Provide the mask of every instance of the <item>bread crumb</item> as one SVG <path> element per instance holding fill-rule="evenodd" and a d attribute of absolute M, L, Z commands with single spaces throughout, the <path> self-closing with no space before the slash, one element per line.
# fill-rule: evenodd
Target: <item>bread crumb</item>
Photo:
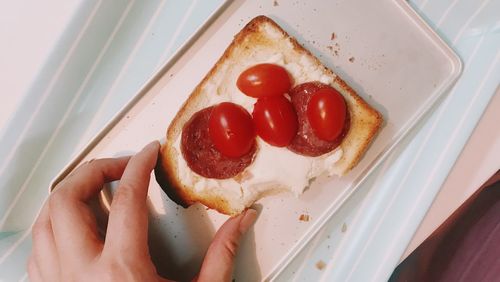
<path fill-rule="evenodd" d="M 275 7 L 280 5 L 279 4 L 278 1 L 274 0 L 273 3 L 274 8 Z"/>
<path fill-rule="evenodd" d="M 318 270 L 322 270 L 324 269 L 326 265 L 325 262 L 324 262 L 321 260 L 317 262 L 316 265 L 315 265 Z"/>
<path fill-rule="evenodd" d="M 355 58 L 354 57 L 350 57 L 349 60 L 349 62 L 353 63 L 355 60 Z"/>
<path fill-rule="evenodd" d="M 334 40 L 336 37 L 335 33 L 333 31 L 331 34 L 331 40 Z"/>
<path fill-rule="evenodd" d="M 310 216 L 306 214 L 302 214 L 299 216 L 299 220 L 301 221 L 308 222 L 310 220 Z"/>
<path fill-rule="evenodd" d="M 325 47 L 328 49 L 332 52 L 333 55 L 337 56 L 339 55 L 339 51 L 340 49 L 338 48 L 338 44 L 334 44 L 336 45 L 330 45 Z"/>
<path fill-rule="evenodd" d="M 341 232 L 344 233 L 347 231 L 347 227 L 346 223 L 343 223 L 342 227 L 341 228 Z"/>

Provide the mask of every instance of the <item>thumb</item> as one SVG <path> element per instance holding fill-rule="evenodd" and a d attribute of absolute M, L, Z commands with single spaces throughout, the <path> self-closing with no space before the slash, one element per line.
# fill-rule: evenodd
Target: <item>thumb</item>
<path fill-rule="evenodd" d="M 198 277 L 198 281 L 230 281 L 232 276 L 233 264 L 240 241 L 241 238 L 253 224 L 257 216 L 257 212 L 252 209 L 248 209 L 243 213 L 236 217 L 228 219 L 220 228 L 217 232 L 208 250 L 204 260 Z"/>

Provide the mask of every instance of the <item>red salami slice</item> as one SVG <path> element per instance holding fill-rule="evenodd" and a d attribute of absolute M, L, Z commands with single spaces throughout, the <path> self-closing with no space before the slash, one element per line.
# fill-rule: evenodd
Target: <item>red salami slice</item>
<path fill-rule="evenodd" d="M 256 145 L 246 154 L 238 158 L 234 158 L 228 157 L 220 153 L 215 147 L 209 135 L 208 129 L 209 120 L 213 107 L 209 107 L 196 112 L 184 126 L 182 133 L 181 146 L 181 152 L 188 165 L 193 171 L 202 176 L 207 178 L 224 179 L 230 178 L 235 176 L 241 172 L 252 163 L 256 152 Z"/>
<path fill-rule="evenodd" d="M 308 120 L 307 113 L 307 105 L 313 93 L 324 87 L 329 87 L 329 86 L 319 82 L 307 82 L 299 85 L 293 88 L 290 92 L 291 101 L 297 113 L 299 127 L 297 134 L 288 148 L 295 153 L 307 156 L 319 156 L 332 151 L 339 146 L 346 134 L 349 128 L 350 122 L 349 113 L 346 117 L 346 120 L 342 134 L 339 137 L 332 141 L 326 141 L 318 138 L 313 132 L 313 130 Z"/>

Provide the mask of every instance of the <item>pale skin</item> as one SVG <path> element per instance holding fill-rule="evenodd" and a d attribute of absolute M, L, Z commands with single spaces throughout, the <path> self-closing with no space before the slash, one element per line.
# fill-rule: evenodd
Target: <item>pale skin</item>
<path fill-rule="evenodd" d="M 151 173 L 155 165 L 159 147 L 159 142 L 153 142 L 134 156 L 114 159 L 99 159 L 83 164 L 57 186 L 42 209 L 33 227 L 33 250 L 28 262 L 28 274 L 31 281 L 171 281 L 159 276 L 151 260 L 147 243 L 148 233 L 148 212 L 146 203 L 148 186 Z M 206 254 L 199 273 L 193 280 L 200 281 L 231 281 L 234 259 L 241 238 L 255 221 L 257 211 L 249 209 L 245 213 L 227 220 L 217 232 Z M 96 219 L 88 204 L 89 200 L 97 195 L 105 182 L 120 180 L 111 206 L 105 241 L 98 234 Z"/>

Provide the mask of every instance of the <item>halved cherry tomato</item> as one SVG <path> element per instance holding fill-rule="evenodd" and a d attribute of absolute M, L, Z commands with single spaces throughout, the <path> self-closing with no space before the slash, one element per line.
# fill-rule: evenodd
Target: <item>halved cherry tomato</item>
<path fill-rule="evenodd" d="M 319 138 L 328 141 L 333 141 L 341 134 L 345 123 L 347 111 L 345 102 L 343 96 L 337 91 L 331 87 L 323 87 L 312 94 L 307 106 L 307 117 L 315 135 Z"/>
<path fill-rule="evenodd" d="M 281 95 L 285 94 L 290 88 L 292 84 L 289 74 L 284 68 L 278 65 L 266 63 L 258 64 L 249 68 L 240 74 L 237 80 L 237 86 L 245 95 L 256 98 Z"/>
<path fill-rule="evenodd" d="M 266 142 L 274 146 L 283 147 L 289 145 L 297 133 L 298 127 L 297 115 L 291 102 L 284 96 L 280 95 L 281 96 L 276 96 L 261 98 L 254 104 L 253 119 L 257 134 Z"/>
<path fill-rule="evenodd" d="M 228 102 L 224 102 L 214 106 L 209 119 L 209 135 L 217 150 L 218 150 L 223 154 L 230 157 L 240 157 L 249 152 L 255 141 L 255 131 L 251 115 L 243 107 L 233 103 Z"/>

